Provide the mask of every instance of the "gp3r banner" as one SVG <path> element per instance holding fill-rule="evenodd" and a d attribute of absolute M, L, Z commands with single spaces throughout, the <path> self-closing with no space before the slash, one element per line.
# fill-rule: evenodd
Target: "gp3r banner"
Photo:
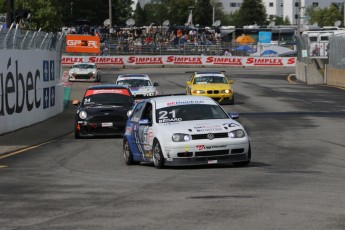
<path fill-rule="evenodd" d="M 62 65 L 70 65 L 76 62 L 90 62 L 98 64 L 112 65 L 119 66 L 150 66 L 155 65 L 160 66 L 164 65 L 165 66 L 191 65 L 196 66 L 227 66 L 250 67 L 263 67 L 267 66 L 274 67 L 294 67 L 296 62 L 296 57 L 261 57 L 221 56 L 186 56 L 174 55 L 150 56 L 130 55 L 128 56 L 62 56 Z"/>
<path fill-rule="evenodd" d="M 81 35 L 66 35 L 66 52 L 69 53 L 99 53 L 100 51 L 100 40 L 99 36 Z"/>

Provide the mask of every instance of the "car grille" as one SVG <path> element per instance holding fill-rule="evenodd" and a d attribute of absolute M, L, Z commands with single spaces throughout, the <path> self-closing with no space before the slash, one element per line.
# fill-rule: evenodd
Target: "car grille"
<path fill-rule="evenodd" d="M 95 116 L 90 119 L 90 123 L 94 123 L 107 122 L 124 122 L 127 120 L 120 116 Z"/>
<path fill-rule="evenodd" d="M 192 140 L 208 139 L 207 135 L 209 134 L 194 134 L 196 135 L 192 135 Z M 228 137 L 228 133 L 213 133 L 215 139 L 216 138 L 226 138 Z"/>
<path fill-rule="evenodd" d="M 221 92 L 218 90 L 207 90 L 207 94 L 218 94 Z"/>
<path fill-rule="evenodd" d="M 75 76 L 75 79 L 90 79 L 92 75 L 88 74 L 79 74 Z"/>
<path fill-rule="evenodd" d="M 195 152 L 195 156 L 198 157 L 216 156 L 223 155 L 227 155 L 229 154 L 229 150 L 217 150 L 213 151 L 209 151 Z"/>

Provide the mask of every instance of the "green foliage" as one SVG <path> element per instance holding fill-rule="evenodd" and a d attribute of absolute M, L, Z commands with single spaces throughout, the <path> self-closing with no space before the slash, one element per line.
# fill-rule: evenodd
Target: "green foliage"
<path fill-rule="evenodd" d="M 261 25 L 265 25 L 267 16 L 265 7 L 263 4 L 262 0 L 243 0 L 243 2 L 241 6 L 236 15 L 238 17 L 236 26 L 252 25 L 254 24 Z"/>
<path fill-rule="evenodd" d="M 194 17 L 193 22 L 194 24 L 198 24 L 201 26 L 210 26 L 212 25 L 212 21 L 213 7 L 210 2 L 210 0 L 198 0 L 194 10 L 193 12 L 195 16 Z"/>
<path fill-rule="evenodd" d="M 144 7 L 144 13 L 146 24 L 149 25 L 152 23 L 153 23 L 156 25 L 162 25 L 163 22 L 166 18 L 166 13 L 168 10 L 166 6 L 166 5 L 158 3 L 154 4 L 146 4 Z"/>
<path fill-rule="evenodd" d="M 319 8 L 313 7 L 307 8 L 306 13 L 310 18 L 310 24 L 318 23 L 319 27 L 328 26 L 333 26 L 335 22 L 339 20 L 343 21 L 342 11 L 335 4 L 331 4 L 330 7 L 323 8 Z"/>
<path fill-rule="evenodd" d="M 134 17 L 133 17 L 136 23 L 136 26 L 142 26 L 146 24 L 144 24 L 145 22 L 145 16 L 144 11 L 141 6 L 139 2 L 138 2 L 135 9 L 134 13 Z"/>
<path fill-rule="evenodd" d="M 40 28 L 44 31 L 60 31 L 62 26 L 70 26 L 75 24 L 76 20 L 85 19 L 89 21 L 91 25 L 102 25 L 105 20 L 109 18 L 109 0 L 65 0 L 12 0 L 14 3 L 14 10 L 21 8 L 30 10 L 31 12 L 30 24 L 32 28 L 38 29 Z M 112 25 L 125 25 L 126 20 L 132 16 L 132 7 L 131 9 L 132 0 L 111 0 L 112 10 Z M 6 0 L 0 0 L 0 9 L 6 11 Z"/>

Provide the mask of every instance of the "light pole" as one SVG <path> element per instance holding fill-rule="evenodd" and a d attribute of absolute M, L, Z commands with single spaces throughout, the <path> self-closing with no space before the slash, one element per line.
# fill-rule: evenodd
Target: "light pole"
<path fill-rule="evenodd" d="M 297 28 L 297 35 L 300 35 L 301 25 L 301 0 L 297 0 L 297 2 L 295 2 L 296 12 L 295 16 Z"/>
<path fill-rule="evenodd" d="M 109 25 L 109 36 L 110 36 L 112 28 L 112 7 L 111 0 L 109 0 L 109 22 L 110 20 Z"/>

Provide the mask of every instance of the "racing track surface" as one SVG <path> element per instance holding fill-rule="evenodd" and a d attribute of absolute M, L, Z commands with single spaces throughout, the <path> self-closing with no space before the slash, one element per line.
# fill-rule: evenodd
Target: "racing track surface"
<path fill-rule="evenodd" d="M 345 91 L 336 88 L 288 83 L 287 77 L 294 69 L 253 69 L 231 68 L 225 69 L 230 77 L 235 80 L 235 106 L 225 106 L 226 110 L 240 113 L 240 120 L 245 126 L 250 134 L 252 147 L 252 162 L 249 167 L 237 168 L 230 166 L 211 166 L 156 169 L 150 164 L 129 167 L 121 164 L 122 137 L 75 140 L 72 134 L 43 146 L 0 160 L 0 165 L 8 165 L 0 170 L 0 229 L 129 229 L 173 229 L 263 229 L 345 229 L 345 185 L 344 181 L 345 153 Z M 164 94 L 185 93 L 185 83 L 189 78 L 188 69 L 178 68 L 103 70 L 103 82 L 114 82 L 114 76 L 120 73 L 144 72 L 149 74 L 154 81 L 160 82 L 160 89 Z M 81 97 L 88 83 L 73 83 L 71 99 Z"/>

